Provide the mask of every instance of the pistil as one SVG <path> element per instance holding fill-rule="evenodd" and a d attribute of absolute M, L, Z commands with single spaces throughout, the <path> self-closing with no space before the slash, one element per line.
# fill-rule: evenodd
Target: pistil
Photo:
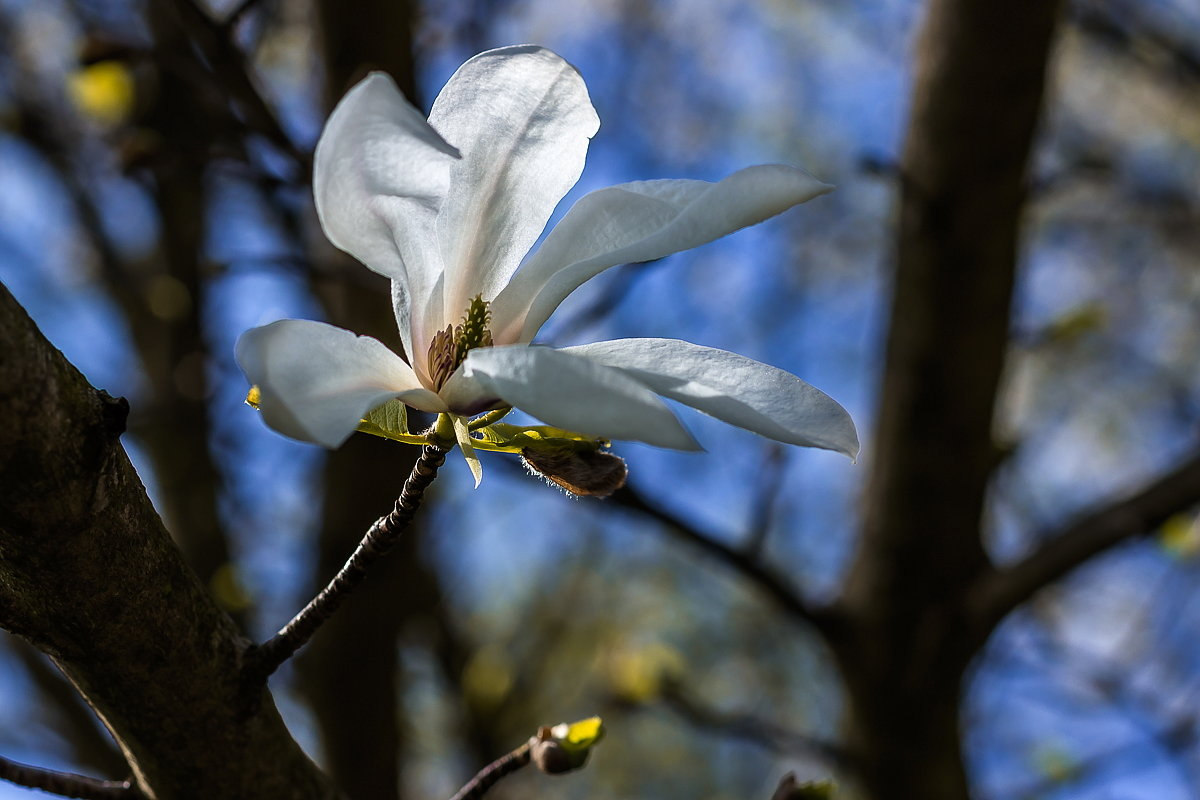
<path fill-rule="evenodd" d="M 466 358 L 469 351 L 476 348 L 492 346 L 493 340 L 490 328 L 490 305 L 478 294 L 471 302 L 460 325 L 449 325 L 433 337 L 428 353 L 428 371 L 436 392 L 441 389 L 450 376 Z"/>

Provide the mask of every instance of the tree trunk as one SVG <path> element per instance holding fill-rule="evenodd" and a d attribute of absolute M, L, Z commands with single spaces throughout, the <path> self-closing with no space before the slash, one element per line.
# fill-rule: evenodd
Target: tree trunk
<path fill-rule="evenodd" d="M 327 800 L 341 796 L 290 737 L 265 688 L 248 689 L 240 672 L 248 643 L 188 569 L 150 503 L 119 442 L 129 406 L 96 390 L 47 342 L 5 287 L 0 286 L 0 591 L 0 625 L 47 653 L 92 705 L 120 745 L 143 792 L 156 800 L 191 798 Z"/>
<path fill-rule="evenodd" d="M 970 794 L 961 756 L 958 710 L 966 667 L 987 636 L 966 612 L 968 593 L 991 569 L 982 541 L 985 494 L 998 455 L 990 431 L 1007 342 L 1021 210 L 1024 203 L 1029 156 L 1043 97 L 1044 76 L 1060 3 L 1049 0 L 933 0 L 920 39 L 910 126 L 902 160 L 897 259 L 890 333 L 874 450 L 860 547 L 840 608 L 845 623 L 832 642 L 849 692 L 849 749 L 860 764 L 863 789 L 877 800 L 963 800 Z"/>

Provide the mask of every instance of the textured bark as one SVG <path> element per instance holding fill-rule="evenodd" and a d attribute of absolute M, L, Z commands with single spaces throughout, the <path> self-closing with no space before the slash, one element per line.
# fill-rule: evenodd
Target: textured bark
<path fill-rule="evenodd" d="M 965 608 L 967 591 L 990 569 L 980 535 L 986 490 L 996 459 L 991 431 L 996 392 L 1006 349 L 1019 229 L 1030 149 L 1043 97 L 1044 76 L 1059 4 L 1048 0 L 933 0 L 920 38 L 911 120 L 903 159 L 896 273 L 886 365 L 860 549 L 841 608 L 848 623 L 832 641 L 849 692 L 849 748 L 861 766 L 863 786 L 871 797 L 893 800 L 961 800 L 969 795 L 961 758 L 958 711 L 964 672 L 986 633 L 972 625 Z"/>
<path fill-rule="evenodd" d="M 334 798 L 340 795 L 291 739 L 265 690 L 246 692 L 239 671 L 247 643 L 182 561 L 120 445 L 128 405 L 97 391 L 48 343 L 8 291 L 0 285 L 0 535 L 0 625 L 47 653 L 92 705 L 120 744 L 142 789 L 152 798 Z"/>

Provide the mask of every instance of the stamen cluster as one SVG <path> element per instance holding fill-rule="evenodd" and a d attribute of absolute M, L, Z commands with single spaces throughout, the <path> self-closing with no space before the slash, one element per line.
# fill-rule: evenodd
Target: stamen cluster
<path fill-rule="evenodd" d="M 492 333 L 489 327 L 491 316 L 489 303 L 478 294 L 471 302 L 460 325 L 449 325 L 433 337 L 428 353 L 428 371 L 435 390 L 440 390 L 450 376 L 465 359 L 470 350 L 481 347 L 489 347 L 493 345 Z"/>

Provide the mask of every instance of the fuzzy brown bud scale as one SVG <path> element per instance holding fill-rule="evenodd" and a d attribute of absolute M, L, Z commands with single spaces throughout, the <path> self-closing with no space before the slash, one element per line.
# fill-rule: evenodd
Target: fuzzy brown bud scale
<path fill-rule="evenodd" d="M 522 462 L 530 472 L 536 474 L 573 495 L 603 497 L 610 495 L 625 484 L 628 472 L 625 460 L 613 454 L 600 450 L 537 450 L 525 447 L 522 451 Z"/>

